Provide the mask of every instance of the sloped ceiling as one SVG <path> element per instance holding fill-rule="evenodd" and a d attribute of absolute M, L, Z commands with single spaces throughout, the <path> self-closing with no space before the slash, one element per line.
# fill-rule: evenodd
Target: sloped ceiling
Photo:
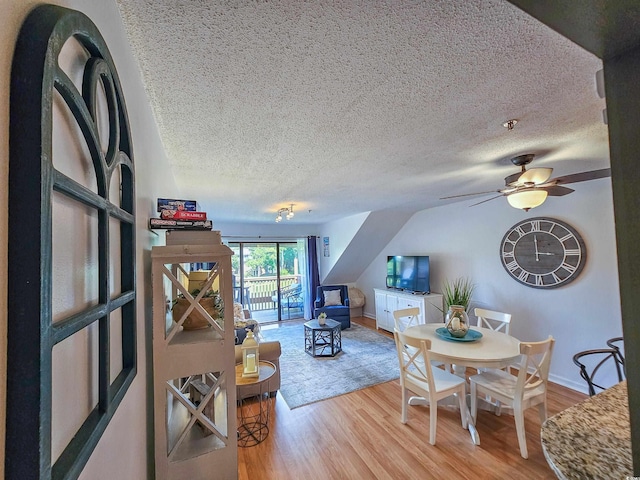
<path fill-rule="evenodd" d="M 399 207 L 416 211 L 443 204 L 442 196 L 501 188 L 504 177 L 518 171 L 508 159 L 522 153 L 537 153 L 535 165 L 554 167 L 554 176 L 609 166 L 607 129 L 601 118 L 605 103 L 596 93 L 595 76 L 602 62 L 509 3 L 497 0 L 410 1 L 302 1 L 117 0 L 176 180 L 184 195 L 195 199 L 219 221 L 272 224 L 277 209 L 293 203 L 296 214 L 292 222 L 316 224 L 363 212 Z M 501 125 L 512 117 L 520 121 L 511 132 Z M 463 199 L 461 207 L 474 203 Z"/>

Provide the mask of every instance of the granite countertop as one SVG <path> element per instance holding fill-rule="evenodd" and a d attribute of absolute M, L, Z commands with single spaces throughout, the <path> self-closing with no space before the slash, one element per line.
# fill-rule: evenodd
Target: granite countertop
<path fill-rule="evenodd" d="M 574 480 L 609 478 L 624 478 L 633 476 L 630 424 L 628 406 L 627 383 L 625 381 L 547 419 L 541 427 L 541 442 L 546 460 L 559 479 Z"/>

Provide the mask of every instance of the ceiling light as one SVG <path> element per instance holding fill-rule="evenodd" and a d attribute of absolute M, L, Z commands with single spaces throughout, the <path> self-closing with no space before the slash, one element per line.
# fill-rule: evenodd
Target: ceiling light
<path fill-rule="evenodd" d="M 283 218 L 283 214 L 285 214 L 287 220 L 289 220 L 294 217 L 293 204 L 292 204 L 287 208 L 288 207 L 281 208 L 278 210 L 277 215 L 275 219 L 276 224 L 277 223 L 281 222 Z"/>
<path fill-rule="evenodd" d="M 507 200 L 512 207 L 527 211 L 544 203 L 547 197 L 547 191 L 542 189 L 536 189 L 532 190 L 526 190 L 507 195 Z"/>
<path fill-rule="evenodd" d="M 553 168 L 546 168 L 538 167 L 536 168 L 532 168 L 522 173 L 518 180 L 519 183 L 524 184 L 531 183 L 537 185 L 544 183 L 550 178 L 553 171 Z"/>
<path fill-rule="evenodd" d="M 513 129 L 518 122 L 518 120 L 516 119 L 512 119 L 503 123 L 502 125 L 509 131 L 513 130 Z"/>

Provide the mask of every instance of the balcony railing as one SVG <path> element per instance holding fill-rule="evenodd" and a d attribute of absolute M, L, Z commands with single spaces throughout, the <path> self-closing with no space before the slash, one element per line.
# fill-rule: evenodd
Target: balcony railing
<path fill-rule="evenodd" d="M 244 307 L 254 312 L 277 309 L 277 302 L 273 299 L 277 300 L 277 277 L 273 276 L 267 277 L 245 277 L 244 281 L 243 302 Z M 280 276 L 280 287 L 283 290 L 295 283 L 300 283 L 300 275 Z M 239 302 L 242 288 L 239 285 L 234 288 L 234 300 Z"/>

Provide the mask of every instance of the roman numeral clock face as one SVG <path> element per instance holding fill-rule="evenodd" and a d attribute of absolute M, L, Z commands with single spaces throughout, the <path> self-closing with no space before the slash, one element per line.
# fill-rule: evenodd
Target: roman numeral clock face
<path fill-rule="evenodd" d="M 569 225 L 561 221 L 550 218 L 538 217 L 518 223 L 508 230 L 501 242 L 501 257 L 502 263 L 508 273 L 519 282 L 535 288 L 555 288 L 569 283 L 575 279 L 583 269 L 586 259 L 586 250 L 584 242 L 578 232 Z"/>

